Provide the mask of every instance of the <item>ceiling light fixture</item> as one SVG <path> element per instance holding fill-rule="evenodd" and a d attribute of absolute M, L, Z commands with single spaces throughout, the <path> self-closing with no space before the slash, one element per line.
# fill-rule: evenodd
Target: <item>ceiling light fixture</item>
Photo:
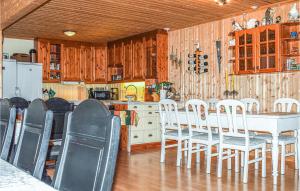
<path fill-rule="evenodd" d="M 223 6 L 223 5 L 228 3 L 231 1 L 229 0 L 215 0 L 215 1 L 218 5 Z"/>
<path fill-rule="evenodd" d="M 64 34 L 67 36 L 71 37 L 77 34 L 76 33 L 75 31 L 67 30 L 63 32 L 65 33 Z"/>

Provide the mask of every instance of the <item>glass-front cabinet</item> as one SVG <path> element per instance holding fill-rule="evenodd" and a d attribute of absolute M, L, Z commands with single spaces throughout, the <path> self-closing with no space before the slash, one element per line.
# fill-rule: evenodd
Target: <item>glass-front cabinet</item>
<path fill-rule="evenodd" d="M 259 72 L 274 72 L 279 71 L 279 50 L 280 44 L 279 39 L 279 25 L 271 25 L 269 26 L 261 27 L 258 29 L 257 42 L 258 51 L 257 52 L 257 61 L 256 70 Z"/>
<path fill-rule="evenodd" d="M 263 73 L 280 71 L 279 63 L 280 55 L 279 57 L 280 41 L 280 24 L 271 25 L 245 30 L 239 31 L 235 33 L 236 41 L 236 61 L 235 70 L 237 74 L 242 74 Z"/>
<path fill-rule="evenodd" d="M 236 46 L 237 44 L 236 50 L 237 66 L 236 70 L 240 72 L 237 73 L 243 74 L 250 73 L 254 73 L 255 71 L 255 37 L 254 30 L 247 30 L 243 31 L 240 31 L 236 33 Z"/>

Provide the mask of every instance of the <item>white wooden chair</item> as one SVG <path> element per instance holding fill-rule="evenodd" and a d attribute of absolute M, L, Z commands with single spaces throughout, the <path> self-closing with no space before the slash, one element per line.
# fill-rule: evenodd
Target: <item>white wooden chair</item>
<path fill-rule="evenodd" d="M 266 177 L 266 143 L 263 139 L 250 138 L 247 126 L 246 117 L 246 111 L 245 106 L 242 102 L 235 100 L 224 100 L 217 103 L 217 115 L 219 128 L 220 140 L 218 162 L 218 177 L 222 177 L 222 161 L 225 159 L 229 159 L 234 156 L 236 160 L 235 163 L 235 171 L 237 172 L 239 171 L 238 156 L 238 151 L 245 152 L 244 163 L 244 167 L 243 182 L 246 183 L 248 182 L 248 168 L 249 164 L 254 163 L 258 161 L 262 161 L 262 177 Z M 249 152 L 256 149 L 262 149 L 262 157 L 253 159 L 249 161 Z M 232 154 L 227 152 L 227 156 L 223 156 L 223 149 L 234 149 L 236 154 Z M 242 118 L 237 118 L 237 112 L 241 112 Z M 222 111 L 223 107 L 225 109 L 225 113 L 223 115 Z"/>
<path fill-rule="evenodd" d="M 294 131 L 294 135 L 279 135 L 278 140 L 281 147 L 281 174 L 285 174 L 285 157 L 291 156 L 295 155 L 295 169 L 299 169 L 298 165 L 297 148 L 297 131 Z M 295 107 L 295 112 L 300 112 L 300 105 L 299 101 L 296 100 L 291 98 L 280 98 L 275 101 L 273 107 L 273 112 L 292 112 L 293 107 Z M 260 134 L 255 136 L 255 138 L 258 138 L 266 140 L 268 144 L 272 144 L 272 135 L 270 134 Z M 291 145 L 289 144 L 294 144 L 295 148 L 295 152 L 286 153 L 286 145 Z"/>
<path fill-rule="evenodd" d="M 197 162 L 200 162 L 200 151 L 206 151 L 206 172 L 210 174 L 211 158 L 213 156 L 218 156 L 217 152 L 212 154 L 212 147 L 219 145 L 219 135 L 215 133 L 212 133 L 212 131 L 208 121 L 208 106 L 205 102 L 201 100 L 194 99 L 186 102 L 186 111 L 188 122 L 189 129 L 189 133 L 190 139 L 189 137 L 188 152 L 188 161 L 187 168 L 191 168 L 191 161 L 193 153 L 197 153 Z M 196 148 L 192 146 L 196 144 Z M 200 147 L 204 147 L 203 149 Z"/>
<path fill-rule="evenodd" d="M 260 111 L 260 104 L 258 100 L 253 98 L 244 98 L 240 100 L 240 101 L 244 103 L 246 111 L 246 112 L 251 113 L 255 113 L 253 112 L 259 113 Z M 244 154 L 245 153 L 241 152 L 241 165 L 243 168 L 244 164 L 243 165 L 244 158 Z M 256 133 L 251 131 L 249 133 L 250 138 L 251 137 L 257 136 L 256 135 Z M 255 163 L 255 169 L 257 169 L 259 168 L 258 163 L 259 162 Z M 257 159 L 258 156 L 258 150 L 255 150 L 255 155 Z"/>
<path fill-rule="evenodd" d="M 189 136 L 188 128 L 183 129 L 180 123 L 178 115 L 178 111 L 177 104 L 175 101 L 168 99 L 164 99 L 159 102 L 159 108 L 161 123 L 161 129 L 162 127 L 161 136 L 162 139 L 161 144 L 161 161 L 159 162 L 165 162 L 165 154 L 166 148 L 176 147 L 177 145 L 177 166 L 180 166 L 181 164 L 182 155 L 182 151 L 185 151 L 185 155 L 187 155 L 187 147 Z M 166 140 L 173 140 L 177 141 L 177 144 L 166 145 Z M 184 143 L 184 148 L 182 148 L 182 143 Z"/>
<path fill-rule="evenodd" d="M 206 102 L 208 105 L 208 109 L 211 110 L 215 110 L 216 108 L 216 104 L 217 104 L 219 100 L 215 98 L 210 98 L 212 99 L 208 99 Z"/>

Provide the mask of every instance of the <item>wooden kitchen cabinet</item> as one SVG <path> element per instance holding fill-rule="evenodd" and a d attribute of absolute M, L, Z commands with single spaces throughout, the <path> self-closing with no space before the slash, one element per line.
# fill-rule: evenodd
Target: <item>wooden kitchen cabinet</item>
<path fill-rule="evenodd" d="M 81 70 L 80 58 L 81 48 L 79 45 L 71 44 L 66 44 L 62 45 L 63 56 L 62 59 L 62 80 L 65 81 L 82 81 Z"/>
<path fill-rule="evenodd" d="M 43 65 L 43 81 L 48 81 L 50 78 L 50 46 L 50 42 L 46 40 L 39 40 L 35 42 L 37 44 L 35 45 L 38 53 L 37 58 L 38 63 L 42 63 Z"/>
<path fill-rule="evenodd" d="M 130 40 L 125 40 L 123 46 L 123 52 L 124 58 L 123 63 L 124 61 L 123 68 L 123 78 L 126 82 L 126 80 L 131 80 L 132 78 L 132 68 L 133 64 L 132 53 L 132 41 Z"/>
<path fill-rule="evenodd" d="M 143 80 L 145 79 L 146 59 L 145 53 L 144 38 L 137 38 L 133 40 L 132 39 L 132 44 L 133 60 L 133 64 L 132 79 L 135 80 Z"/>
<path fill-rule="evenodd" d="M 93 61 L 94 69 L 94 77 L 93 82 L 96 83 L 107 83 L 107 48 L 103 46 L 95 46 L 94 49 L 94 63 Z"/>
<path fill-rule="evenodd" d="M 80 51 L 80 64 L 82 80 L 87 83 L 92 83 L 94 80 L 94 76 L 95 76 L 94 72 L 95 72 L 94 68 L 95 68 L 93 60 L 94 55 L 94 48 L 93 50 L 92 46 L 81 46 Z"/>

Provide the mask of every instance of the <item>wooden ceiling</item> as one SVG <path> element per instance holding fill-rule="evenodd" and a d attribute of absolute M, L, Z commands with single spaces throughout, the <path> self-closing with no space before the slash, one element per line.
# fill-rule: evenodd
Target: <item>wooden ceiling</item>
<path fill-rule="evenodd" d="M 168 27 L 172 30 L 182 28 L 223 18 L 249 11 L 251 5 L 268 6 L 274 3 L 281 2 L 285 0 L 231 0 L 229 4 L 222 6 L 217 5 L 213 0 L 87 0 L 50 0 L 49 2 L 21 19 L 4 30 L 4 36 L 19 38 L 48 38 L 89 42 L 105 42 L 157 29 Z M 78 33 L 73 37 L 68 37 L 63 34 L 63 30 L 73 30 Z"/>

